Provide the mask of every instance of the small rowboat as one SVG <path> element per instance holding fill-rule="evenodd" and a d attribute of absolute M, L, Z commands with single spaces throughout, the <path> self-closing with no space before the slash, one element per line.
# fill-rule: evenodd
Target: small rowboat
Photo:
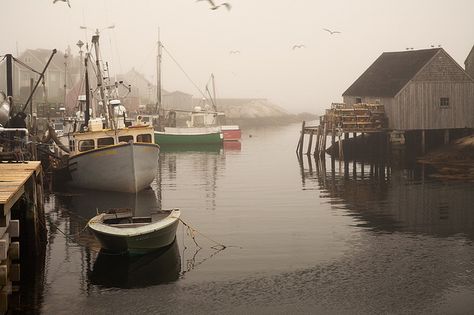
<path fill-rule="evenodd" d="M 154 212 L 148 217 L 134 217 L 131 210 L 127 209 L 112 209 L 106 213 L 102 213 L 94 217 L 88 222 L 88 226 L 100 243 L 103 250 L 116 253 L 143 254 L 169 245 L 174 241 L 179 221 L 180 213 L 180 209 L 164 210 Z"/>

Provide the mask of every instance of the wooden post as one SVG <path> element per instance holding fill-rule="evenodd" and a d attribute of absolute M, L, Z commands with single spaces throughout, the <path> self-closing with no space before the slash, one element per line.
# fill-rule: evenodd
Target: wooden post
<path fill-rule="evenodd" d="M 445 129 L 444 132 L 444 143 L 445 145 L 449 144 L 450 140 L 449 137 L 450 139 L 450 133 L 449 129 Z"/>
<path fill-rule="evenodd" d="M 314 151 L 314 155 L 317 155 L 315 154 L 319 153 L 320 140 L 321 126 L 319 125 L 317 129 L 316 142 L 316 143 Z"/>
<path fill-rule="evenodd" d="M 353 179 L 356 179 L 357 177 L 357 165 L 355 160 L 353 160 L 353 165 L 352 169 L 353 173 Z"/>
<path fill-rule="evenodd" d="M 339 153 L 339 158 L 340 160 L 344 159 L 343 146 L 342 137 L 340 136 L 338 137 Z"/>
<path fill-rule="evenodd" d="M 303 121 L 302 124 L 300 137 L 299 142 L 297 148 L 297 154 L 300 156 L 302 156 L 303 152 L 304 139 L 305 121 Z"/>
<path fill-rule="evenodd" d="M 11 54 L 7 54 L 5 55 L 6 61 L 6 76 L 7 92 L 7 96 L 12 96 L 13 98 L 13 71 L 12 60 L 13 58 Z"/>
<path fill-rule="evenodd" d="M 322 142 L 321 155 L 325 155 L 326 148 L 327 136 L 327 125 L 325 122 L 323 136 Z"/>
<path fill-rule="evenodd" d="M 313 140 L 313 136 L 314 134 L 312 129 L 309 136 L 309 139 L 306 155 L 310 155 L 311 153 L 312 144 Z"/>
<path fill-rule="evenodd" d="M 425 148 L 426 150 L 425 143 L 426 145 L 425 140 L 425 130 L 422 130 L 421 133 L 421 144 L 422 154 L 425 154 Z"/>
<path fill-rule="evenodd" d="M 307 157 L 309 169 L 309 175 L 311 175 L 312 177 L 313 173 L 313 167 L 311 158 L 309 154 L 308 153 Z"/>

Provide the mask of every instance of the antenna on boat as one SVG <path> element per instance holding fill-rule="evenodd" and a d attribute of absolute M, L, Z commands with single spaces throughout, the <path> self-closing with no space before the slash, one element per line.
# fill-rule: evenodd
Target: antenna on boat
<path fill-rule="evenodd" d="M 158 30 L 157 53 L 157 72 L 156 76 L 157 82 L 157 105 L 156 103 L 158 113 L 161 114 L 163 108 L 162 107 L 162 92 L 161 71 L 161 65 L 162 55 L 161 46 L 162 46 L 160 38 L 160 29 L 158 26 Z"/>

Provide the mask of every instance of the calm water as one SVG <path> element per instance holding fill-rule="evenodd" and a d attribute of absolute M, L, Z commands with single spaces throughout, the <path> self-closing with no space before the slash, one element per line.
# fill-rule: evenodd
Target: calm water
<path fill-rule="evenodd" d="M 151 189 L 134 196 L 86 191 L 51 194 L 47 202 L 48 242 L 43 266 L 37 265 L 36 279 L 21 286 L 23 310 L 45 314 L 102 313 L 146 314 L 161 313 L 339 313 L 474 313 L 474 183 L 442 182 L 430 179 L 426 170 L 357 163 L 321 162 L 305 158 L 301 165 L 294 153 L 299 125 L 285 127 L 245 130 L 241 145 L 221 150 L 207 147 L 207 151 L 163 152 L 160 157 L 160 171 Z M 197 247 L 188 231 L 182 225 L 178 230 L 177 240 L 170 248 L 142 257 L 109 256 L 99 252 L 99 245 L 87 231 L 76 236 L 96 211 L 111 207 L 129 207 L 144 215 L 156 208 L 180 207 L 183 219 L 205 235 L 230 247 L 221 251 L 209 240 L 195 233 L 196 241 L 202 248 Z M 71 236 L 66 238 L 55 226 Z"/>

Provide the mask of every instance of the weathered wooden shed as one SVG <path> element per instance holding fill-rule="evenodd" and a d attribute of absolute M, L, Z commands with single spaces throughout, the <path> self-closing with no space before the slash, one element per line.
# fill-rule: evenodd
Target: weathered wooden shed
<path fill-rule="evenodd" d="M 413 50 L 394 52 L 384 52 L 343 94 L 344 103 L 350 105 L 358 103 L 379 103 L 384 105 L 388 121 L 388 128 L 392 130 L 406 131 L 413 130 L 422 130 L 474 128 L 474 80 L 442 47 L 433 49 Z"/>

